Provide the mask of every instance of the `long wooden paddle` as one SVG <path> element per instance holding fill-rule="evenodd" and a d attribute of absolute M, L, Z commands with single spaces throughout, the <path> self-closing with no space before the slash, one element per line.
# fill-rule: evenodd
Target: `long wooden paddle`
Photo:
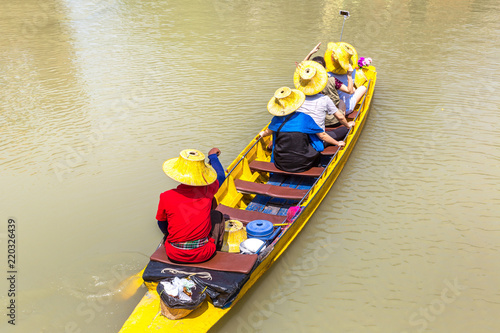
<path fill-rule="evenodd" d="M 139 272 L 134 275 L 129 277 L 120 283 L 118 289 L 120 293 L 121 298 L 125 300 L 128 299 L 134 295 L 144 282 L 142 276 L 145 268 Z"/>

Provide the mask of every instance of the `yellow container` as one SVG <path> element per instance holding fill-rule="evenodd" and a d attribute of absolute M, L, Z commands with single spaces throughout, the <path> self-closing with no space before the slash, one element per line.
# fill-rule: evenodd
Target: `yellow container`
<path fill-rule="evenodd" d="M 240 243 L 247 239 L 247 235 L 246 230 L 242 222 L 235 220 L 229 220 L 225 222 L 225 228 L 224 241 L 222 250 L 225 251 L 235 253 L 239 253 L 240 249 L 239 247 Z"/>

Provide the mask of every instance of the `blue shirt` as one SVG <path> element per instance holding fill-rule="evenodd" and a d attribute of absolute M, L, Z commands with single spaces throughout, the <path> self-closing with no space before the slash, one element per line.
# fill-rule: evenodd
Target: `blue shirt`
<path fill-rule="evenodd" d="M 303 133 L 308 134 L 311 141 L 311 144 L 316 151 L 320 152 L 324 150 L 324 146 L 322 141 L 315 134 L 325 132 L 314 120 L 311 116 L 305 113 L 301 112 L 294 112 L 280 130 L 280 132 L 299 132 Z M 276 132 L 288 116 L 274 116 L 268 128 L 274 132 Z M 273 149 L 274 145 L 275 140 L 273 140 Z M 324 96 L 326 98 L 331 101 L 328 97 Z M 324 118 L 323 121 L 324 124 Z"/>
<path fill-rule="evenodd" d="M 353 111 L 353 110 L 355 106 L 355 99 L 353 98 L 354 94 L 349 94 L 338 89 L 338 93 L 341 100 L 343 100 L 346 106 L 347 110 L 346 109 L 346 114 L 348 114 Z M 328 71 L 328 75 L 334 77 L 338 80 L 342 82 L 345 86 L 348 86 L 348 79 L 347 74 L 334 74 Z M 354 70 L 352 74 L 352 78 L 354 83 L 356 70 Z"/>

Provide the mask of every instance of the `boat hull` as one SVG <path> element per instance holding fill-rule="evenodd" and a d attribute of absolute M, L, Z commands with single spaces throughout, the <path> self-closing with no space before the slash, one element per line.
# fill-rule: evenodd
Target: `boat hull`
<path fill-rule="evenodd" d="M 228 312 L 232 309 L 245 294 L 285 251 L 305 226 L 330 190 L 344 167 L 361 133 L 369 113 L 369 107 L 373 96 L 376 79 L 376 70 L 371 66 L 368 72 L 370 81 L 367 92 L 360 105 L 355 127 L 351 131 L 346 140 L 346 147 L 338 151 L 326 168 L 314 187 L 309 192 L 308 197 L 301 202 L 302 210 L 295 221 L 282 234 L 279 239 L 270 246 L 259 264 L 252 272 L 248 280 L 243 286 L 230 306 L 226 309 L 216 308 L 209 301 L 205 303 L 186 317 L 180 320 L 170 320 L 160 314 L 159 296 L 156 291 L 156 283 L 146 283 L 148 290 L 120 331 L 121 333 L 138 332 L 156 332 L 160 331 L 171 332 L 206 332 Z M 232 170 L 246 158 L 259 158 L 259 151 L 252 151 L 256 144 L 251 142 L 227 169 Z M 248 152 L 252 152 L 249 156 Z"/>

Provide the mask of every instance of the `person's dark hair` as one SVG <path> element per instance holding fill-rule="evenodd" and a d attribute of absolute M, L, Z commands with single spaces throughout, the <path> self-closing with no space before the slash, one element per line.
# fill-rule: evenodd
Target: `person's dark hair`
<path fill-rule="evenodd" d="M 326 68 L 326 64 L 324 59 L 325 58 L 321 56 L 317 56 L 313 58 L 312 57 L 312 61 L 318 62 L 320 64 L 324 67 Z"/>

